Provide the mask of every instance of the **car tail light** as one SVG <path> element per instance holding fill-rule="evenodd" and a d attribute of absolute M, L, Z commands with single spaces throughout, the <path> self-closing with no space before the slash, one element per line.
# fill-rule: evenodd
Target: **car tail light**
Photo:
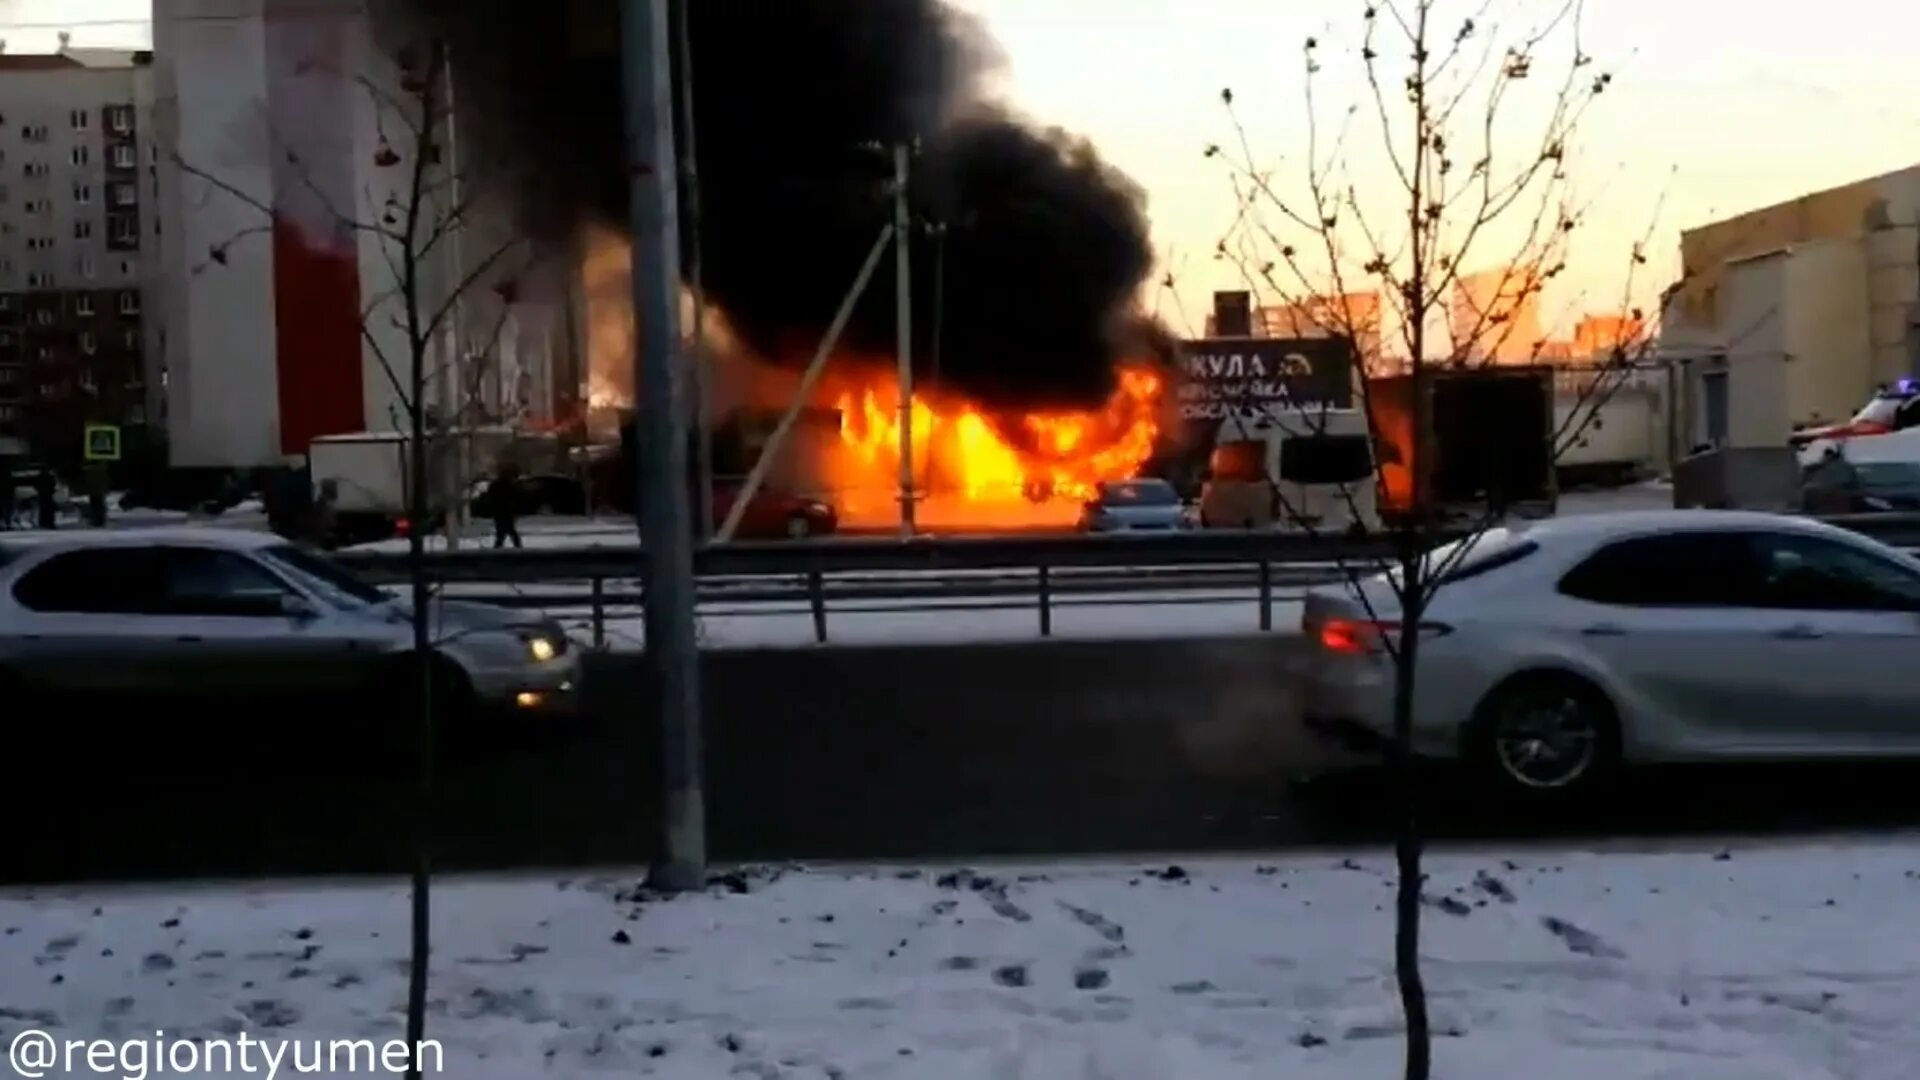
<path fill-rule="evenodd" d="M 1316 638 L 1321 648 L 1329 652 L 1351 655 L 1367 655 L 1383 651 L 1387 636 L 1401 633 L 1402 623 L 1391 620 L 1360 620 L 1335 618 L 1324 621 L 1319 626 Z M 1426 622 L 1418 625 L 1422 640 L 1444 636 L 1451 633 L 1451 627 L 1440 623 Z"/>

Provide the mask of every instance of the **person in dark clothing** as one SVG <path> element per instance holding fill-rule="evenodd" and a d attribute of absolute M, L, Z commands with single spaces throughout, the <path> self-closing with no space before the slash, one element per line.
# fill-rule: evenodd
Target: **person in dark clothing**
<path fill-rule="evenodd" d="M 519 496 L 517 489 L 517 470 L 510 464 L 502 464 L 483 494 L 483 499 L 487 506 L 487 512 L 494 525 L 494 549 L 503 548 L 509 541 L 516 550 L 524 546 L 517 527 Z"/>
<path fill-rule="evenodd" d="M 57 523 L 56 481 L 51 470 L 43 468 L 34 479 L 34 488 L 38 504 L 38 528 L 45 530 L 56 529 Z"/>

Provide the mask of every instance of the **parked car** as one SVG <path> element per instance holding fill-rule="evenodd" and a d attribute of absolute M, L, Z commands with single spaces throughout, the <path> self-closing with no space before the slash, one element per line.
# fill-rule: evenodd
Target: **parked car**
<path fill-rule="evenodd" d="M 102 691 L 148 707 L 184 701 L 216 705 L 258 701 L 388 708 L 418 689 L 408 605 L 358 579 L 325 557 L 270 534 L 236 529 L 180 529 L 22 534 L 0 538 L 0 700 L 78 698 Z M 560 626 L 544 618 L 477 603 L 434 601 L 431 614 L 436 699 L 446 717 L 565 714 L 574 710 L 579 659 Z M 256 731 L 273 732 L 276 716 L 266 713 Z"/>
<path fill-rule="evenodd" d="M 1920 756 L 1920 681 L 1912 673 L 1920 648 L 1920 561 L 1865 537 L 1808 519 L 1734 511 L 1671 510 L 1555 519 L 1452 544 L 1427 556 L 1442 583 L 1420 626 L 1413 731 L 1417 754 L 1468 761 L 1494 782 L 1520 791 L 1559 792 L 1595 784 L 1618 766 L 1643 762 Z M 1399 608 L 1386 578 L 1364 581 L 1365 605 L 1341 588 L 1314 589 L 1307 597 L 1302 626 L 1317 650 L 1307 674 L 1307 722 L 1319 731 L 1377 742 L 1392 730 L 1393 668 L 1383 643 L 1398 632 Z"/>
<path fill-rule="evenodd" d="M 1857 460 L 1852 450 L 1860 443 L 1849 442 L 1848 449 L 1837 453 L 1807 471 L 1802 492 L 1802 509 L 1812 514 L 1832 514 L 1894 512 L 1920 512 L 1920 461 L 1891 459 L 1876 460 L 1866 454 Z M 1906 439 L 1905 434 L 1884 436 L 1868 441 L 1877 442 L 1887 439 Z"/>
<path fill-rule="evenodd" d="M 802 539 L 833 534 L 838 528 L 837 513 L 831 505 L 822 501 L 762 487 L 748 503 L 734 534 L 734 539 Z M 712 514 L 716 528 L 726 520 L 739 496 L 740 487 L 729 485 L 715 488 L 712 501 Z"/>
<path fill-rule="evenodd" d="M 1083 531 L 1103 533 L 1180 530 L 1188 524 L 1188 514 L 1175 488 L 1167 480 L 1150 478 L 1100 483 L 1083 508 L 1080 524 Z"/>

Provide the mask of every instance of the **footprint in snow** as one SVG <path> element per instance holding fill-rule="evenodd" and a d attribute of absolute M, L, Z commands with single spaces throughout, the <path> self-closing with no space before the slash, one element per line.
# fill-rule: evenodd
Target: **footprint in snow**
<path fill-rule="evenodd" d="M 1063 900 L 1058 902 L 1060 907 L 1078 922 L 1092 930 L 1108 941 L 1117 944 L 1123 942 L 1125 934 L 1124 928 L 1096 911 L 1081 908 Z"/>
<path fill-rule="evenodd" d="M 1564 920 L 1551 916 L 1542 918 L 1543 926 L 1566 944 L 1567 948 L 1576 954 L 1605 959 L 1625 959 L 1625 953 L 1593 933 Z"/>

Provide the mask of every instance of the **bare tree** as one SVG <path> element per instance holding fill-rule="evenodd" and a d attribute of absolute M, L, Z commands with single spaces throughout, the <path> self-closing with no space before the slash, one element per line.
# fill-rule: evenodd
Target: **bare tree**
<path fill-rule="evenodd" d="M 528 245 L 515 235 L 473 251 L 459 250 L 482 205 L 502 187 L 500 175 L 477 175 L 456 160 L 450 53 L 443 39 L 408 40 L 380 59 L 377 71 L 331 73 L 355 85 L 373 107 L 376 146 L 351 150 L 370 155 L 354 172 L 371 177 L 345 206 L 301 168 L 300 152 L 270 131 L 268 141 L 324 213 L 326 226 L 372 242 L 386 275 L 358 312 L 360 339 L 392 392 L 395 425 L 405 442 L 402 457 L 406 506 L 412 647 L 405 659 L 400 696 L 415 723 L 413 753 L 416 775 L 411 875 L 410 952 L 406 1036 L 410 1049 L 409 1077 L 419 1077 L 429 974 L 437 718 L 461 704 L 462 684 L 435 656 L 445 643 L 433 616 L 435 593 L 424 562 L 430 522 L 465 498 L 464 470 L 447 468 L 456 457 L 464 463 L 468 433 L 487 411 L 484 387 L 490 366 L 500 362 L 501 333 L 532 260 Z M 210 246 L 194 272 L 211 272 L 228 264 L 233 246 L 249 237 L 314 224 L 288 221 L 274 200 L 257 195 L 175 154 L 172 165 L 206 189 L 203 194 L 234 199 L 257 212 L 261 219 Z M 468 309 L 490 294 L 493 314 L 475 326 Z"/>
<path fill-rule="evenodd" d="M 1437 377 L 1466 368 L 1549 359 L 1548 342 L 1522 317 L 1566 271 L 1569 249 L 1588 212 L 1571 176 L 1581 121 L 1613 80 L 1581 46 L 1581 0 L 1549 0 L 1529 11 L 1521 0 L 1359 0 L 1355 36 L 1339 45 L 1308 37 L 1303 50 L 1306 93 L 1305 147 L 1284 171 L 1264 166 L 1226 90 L 1234 140 L 1206 151 L 1227 165 L 1237 212 L 1215 255 L 1239 268 L 1250 290 L 1289 316 L 1293 334 L 1345 338 L 1355 358 L 1356 391 L 1377 446 L 1389 417 L 1378 376 L 1398 374 L 1412 396 L 1399 463 L 1377 448 L 1377 475 L 1362 483 L 1400 491 L 1396 513 L 1381 516 L 1371 555 L 1341 561 L 1347 591 L 1365 609 L 1368 644 L 1392 662 L 1392 729 L 1387 752 L 1400 802 L 1395 850 L 1398 877 L 1394 965 L 1406 1026 L 1405 1077 L 1429 1077 L 1431 1028 L 1419 961 L 1424 841 L 1413 727 L 1419 657 L 1431 601 L 1509 508 L 1499 492 L 1451 521 L 1432 483 L 1433 424 L 1423 403 Z M 1647 236 L 1623 256 L 1627 269 L 1619 327 L 1576 381 L 1575 400 L 1547 439 L 1548 463 L 1577 442 L 1650 347 L 1649 318 L 1630 303 Z M 1349 64 L 1360 99 L 1331 117 L 1321 113 L 1325 64 Z M 1293 527 L 1312 532 L 1318 525 L 1275 486 L 1280 512 Z M 1357 487 L 1341 490 L 1354 521 L 1364 522 Z"/>

